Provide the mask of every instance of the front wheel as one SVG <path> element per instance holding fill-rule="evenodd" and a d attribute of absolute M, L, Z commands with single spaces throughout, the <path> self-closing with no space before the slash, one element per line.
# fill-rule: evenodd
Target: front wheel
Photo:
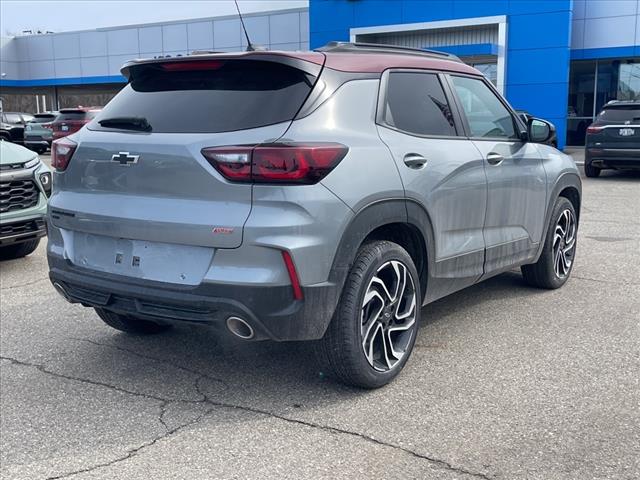
<path fill-rule="evenodd" d="M 577 216 L 573 205 L 566 197 L 559 197 L 554 208 L 542 253 L 538 261 L 534 264 L 521 266 L 521 270 L 526 283 L 539 288 L 554 289 L 561 287 L 568 280 L 574 264 L 577 244 Z"/>
<path fill-rule="evenodd" d="M 318 342 L 316 350 L 320 361 L 329 374 L 346 384 L 366 388 L 378 388 L 388 383 L 396 377 L 408 360 L 416 339 L 420 319 L 421 295 L 419 278 L 412 259 L 403 247 L 388 241 L 377 241 L 361 246 L 346 282 L 334 316 L 323 339 Z"/>

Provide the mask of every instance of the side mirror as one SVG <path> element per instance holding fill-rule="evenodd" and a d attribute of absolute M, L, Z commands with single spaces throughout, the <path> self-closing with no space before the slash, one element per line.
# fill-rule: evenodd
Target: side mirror
<path fill-rule="evenodd" d="M 535 143 L 545 143 L 549 141 L 553 136 L 555 132 L 555 127 L 551 123 L 541 119 L 535 118 L 530 118 L 527 124 L 527 129 L 529 141 Z"/>

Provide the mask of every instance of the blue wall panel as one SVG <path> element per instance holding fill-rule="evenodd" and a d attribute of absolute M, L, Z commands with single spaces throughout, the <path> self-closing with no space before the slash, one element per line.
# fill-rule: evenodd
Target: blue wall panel
<path fill-rule="evenodd" d="M 534 49 L 510 51 L 507 58 L 507 88 L 512 85 L 533 84 L 566 83 L 568 82 L 570 52 L 567 48 L 556 47 L 558 48 Z"/>
<path fill-rule="evenodd" d="M 402 23 L 402 8 L 400 8 L 393 2 L 382 0 L 360 0 L 357 6 L 354 10 L 354 24 L 351 26 L 363 27 L 367 26 L 378 25 L 379 20 L 382 16 L 390 24 Z M 423 2 L 423 4 L 427 4 L 431 2 Z"/>
<path fill-rule="evenodd" d="M 431 0 L 427 1 L 401 0 L 383 2 L 375 0 L 310 0 L 310 48 L 316 48 L 332 40 L 348 40 L 350 36 L 349 28 L 435 21 L 454 19 L 506 15 L 508 27 L 505 94 L 515 108 L 523 109 L 554 122 L 557 126 L 560 146 L 564 146 L 568 90 L 572 13 L 572 0 L 541 0 L 537 1 L 521 0 Z"/>
<path fill-rule="evenodd" d="M 556 47 L 568 48 L 570 41 L 568 26 L 571 21 L 571 12 L 567 11 L 517 15 L 510 16 L 508 21 L 509 35 L 508 49 L 511 50 L 536 48 L 537 49 Z M 544 25 L 544 33 L 541 32 L 541 25 Z"/>
<path fill-rule="evenodd" d="M 450 0 L 434 0 L 426 2 L 422 0 L 406 0 L 401 2 L 402 16 L 402 23 L 411 23 L 429 21 L 448 20 L 454 18 L 453 7 L 453 2 Z"/>
<path fill-rule="evenodd" d="M 568 11 L 568 2 L 565 0 L 510 0 L 509 5 L 508 14 L 513 15 L 543 13 L 549 12 L 564 11 Z"/>
<path fill-rule="evenodd" d="M 486 0 L 482 1 L 470 0 L 453 0 L 454 10 L 454 18 L 466 18 L 488 16 L 503 15 L 507 13 L 508 7 L 508 0 Z"/>

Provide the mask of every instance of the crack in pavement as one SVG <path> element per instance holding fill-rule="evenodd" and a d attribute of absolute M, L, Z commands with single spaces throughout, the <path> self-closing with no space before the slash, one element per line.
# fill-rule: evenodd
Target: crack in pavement
<path fill-rule="evenodd" d="M 346 435 L 360 439 L 370 443 L 400 451 L 419 459 L 427 461 L 439 467 L 453 472 L 487 480 L 493 480 L 491 477 L 483 473 L 471 471 L 464 468 L 455 466 L 448 462 L 434 457 L 423 454 L 402 446 L 384 441 L 362 433 L 331 426 L 284 416 L 276 413 L 252 407 L 232 404 L 208 400 L 207 403 L 218 407 L 243 411 L 258 414 L 283 421 L 292 424 L 300 425 L 336 434 L 341 434 Z"/>
<path fill-rule="evenodd" d="M 332 433 L 346 435 L 360 439 L 381 446 L 398 450 L 417 458 L 428 461 L 440 467 L 454 472 L 471 476 L 487 480 L 493 480 L 491 477 L 483 473 L 471 471 L 464 468 L 455 466 L 447 461 L 423 454 L 402 446 L 384 441 L 362 433 L 328 425 L 324 425 L 308 421 L 285 416 L 274 412 L 244 405 L 240 405 L 216 401 L 210 398 L 201 390 L 198 379 L 195 384 L 196 389 L 205 399 L 205 403 L 222 408 L 244 411 L 265 416 L 287 422 L 293 424 L 300 425 Z"/>
<path fill-rule="evenodd" d="M 175 434 L 186 428 L 198 423 L 217 408 L 229 409 L 251 413 L 264 416 L 286 422 L 290 424 L 303 426 L 335 434 L 347 435 L 380 446 L 400 451 L 419 459 L 427 461 L 439 467 L 453 472 L 487 480 L 494 480 L 489 476 L 480 472 L 476 472 L 456 466 L 445 460 L 423 454 L 402 446 L 384 441 L 362 433 L 328 425 L 324 425 L 305 420 L 298 419 L 255 407 L 213 400 L 207 394 L 202 391 L 201 380 L 213 378 L 203 374 L 199 374 L 194 381 L 194 387 L 202 399 L 198 400 L 186 400 L 172 399 L 131 391 L 102 382 L 66 375 L 48 370 L 45 365 L 26 362 L 10 357 L 0 356 L 0 359 L 8 361 L 12 364 L 34 368 L 43 373 L 56 377 L 111 389 L 122 393 L 160 402 L 158 420 L 166 428 L 164 433 L 129 450 L 124 454 L 112 460 L 74 471 L 49 477 L 45 480 L 58 480 L 112 466 L 132 458 L 143 450 L 154 445 L 158 442 Z M 212 407 L 191 421 L 179 425 L 173 428 L 169 428 L 164 419 L 167 407 L 173 403 L 206 404 Z M 129 351 L 120 347 L 113 346 L 113 348 L 123 350 L 141 357 L 166 363 L 159 359 Z M 98 345 L 107 346 L 97 342 L 81 339 L 77 339 Z M 191 373 L 197 373 L 191 369 L 182 369 Z M 226 384 L 217 378 L 216 381 Z"/>
<path fill-rule="evenodd" d="M 203 377 L 214 382 L 219 383 L 223 386 L 225 390 L 229 390 L 229 385 L 224 380 L 199 371 L 197 370 L 173 363 L 165 359 L 144 354 L 116 345 L 108 343 L 103 343 L 88 339 L 76 337 L 66 337 L 72 340 L 88 343 L 94 345 L 113 349 L 124 352 L 137 357 L 147 360 L 155 361 L 155 362 L 167 365 L 171 367 L 197 376 L 198 377 Z"/>
<path fill-rule="evenodd" d="M 199 422 L 215 409 L 211 408 L 194 419 L 171 429 L 167 429 L 166 433 L 153 438 L 153 439 L 129 450 L 123 455 L 112 460 L 74 471 L 58 475 L 47 477 L 46 480 L 58 480 L 72 477 L 78 475 L 95 471 L 99 469 L 109 467 L 132 458 L 143 450 L 154 445 L 160 441 L 166 439 Z"/>
<path fill-rule="evenodd" d="M 13 285 L 8 287 L 0 287 L 0 291 L 12 290 L 13 289 L 20 288 L 36 284 L 44 281 L 48 281 L 50 279 L 48 278 L 43 278 L 17 285 Z"/>
<path fill-rule="evenodd" d="M 56 377 L 72 381 L 90 384 L 90 385 L 103 387 L 122 393 L 136 396 L 155 401 L 164 402 L 168 402 L 175 401 L 169 399 L 149 394 L 129 390 L 109 384 L 103 382 L 67 375 L 49 370 L 47 370 L 45 365 L 22 361 L 11 357 L 4 356 L 0 356 L 0 359 L 8 361 L 13 364 L 23 366 L 34 368 L 43 373 Z M 204 399 L 199 401 L 189 400 L 174 400 L 177 401 L 182 401 L 186 403 L 202 403 Z"/>

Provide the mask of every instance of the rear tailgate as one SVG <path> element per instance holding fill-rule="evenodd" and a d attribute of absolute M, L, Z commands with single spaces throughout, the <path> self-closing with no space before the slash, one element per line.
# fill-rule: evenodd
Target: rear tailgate
<path fill-rule="evenodd" d="M 79 145 L 66 171 L 55 178 L 57 188 L 50 200 L 51 212 L 63 211 L 52 219 L 56 226 L 77 231 L 135 239 L 213 247 L 230 248 L 238 247 L 242 240 L 242 228 L 251 208 L 251 185 L 229 183 L 207 162 L 200 152 L 202 148 L 218 145 L 233 145 L 239 143 L 260 143 L 271 138 L 278 138 L 287 129 L 287 123 L 247 131 L 215 134 L 178 134 L 154 133 L 141 135 L 137 133 L 84 131 L 78 134 Z M 121 155 L 130 159 L 130 163 L 121 163 Z"/>
<path fill-rule="evenodd" d="M 589 130 L 592 134 L 589 143 L 598 148 L 607 149 L 612 149 L 631 150 L 640 149 L 640 104 L 634 103 L 619 103 L 621 104 L 606 105 L 598 116 L 595 123 L 591 126 Z"/>
<path fill-rule="evenodd" d="M 75 235 L 74 241 L 82 243 L 89 257 L 91 248 L 110 249 L 155 249 L 162 254 L 169 243 L 191 247 L 196 258 L 200 248 L 235 248 L 241 245 L 243 226 L 251 211 L 252 185 L 228 182 L 200 153 L 204 147 L 257 144 L 276 140 L 285 133 L 295 115 L 313 87 L 321 65 L 300 60 L 301 68 L 289 57 L 265 56 L 234 58 L 228 55 L 215 60 L 146 62 L 126 68 L 130 82 L 87 127 L 70 138 L 79 144 L 66 171 L 56 175 L 54 193 L 49 203 L 53 224 Z M 143 118 L 151 131 L 125 125 L 104 120 Z M 117 239 L 135 240 L 133 246 L 118 244 Z M 87 257 L 86 261 L 95 268 L 101 268 Z M 103 260 L 113 262 L 111 251 Z M 111 243 L 102 237 L 113 237 Z"/>

